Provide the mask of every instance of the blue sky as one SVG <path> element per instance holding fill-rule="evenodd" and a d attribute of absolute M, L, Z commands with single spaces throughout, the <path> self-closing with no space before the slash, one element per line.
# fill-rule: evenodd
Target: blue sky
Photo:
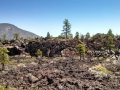
<path fill-rule="evenodd" d="M 77 31 L 80 33 L 85 34 L 89 31 L 91 35 L 98 33 L 107 33 L 109 29 L 112 29 L 113 33 L 116 34 L 120 34 L 120 0 L 0 0 L 0 23 L 8 23 L 13 24 L 18 27 L 25 30 L 32 32 L 40 36 L 46 36 L 47 32 L 50 32 L 50 34 L 56 37 L 56 36 L 60 35 L 61 31 L 63 28 L 63 21 L 66 19 L 68 19 L 71 25 L 71 31 L 74 36 L 76 31 Z"/>

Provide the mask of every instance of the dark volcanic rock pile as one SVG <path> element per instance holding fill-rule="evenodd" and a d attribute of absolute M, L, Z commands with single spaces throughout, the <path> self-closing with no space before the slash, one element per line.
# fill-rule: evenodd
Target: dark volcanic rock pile
<path fill-rule="evenodd" d="M 44 39 L 46 40 L 42 39 L 37 39 L 39 40 L 35 39 L 37 40 L 22 40 L 24 41 L 18 40 L 9 40 L 11 41 L 7 40 L 3 41 L 2 44 L 6 46 L 7 45 L 9 46 L 7 47 L 9 51 L 9 53 L 7 53 L 11 56 L 18 55 L 25 53 L 29 53 L 32 56 L 36 56 L 35 52 L 39 49 L 42 51 L 43 55 L 43 56 L 52 57 L 61 56 L 63 54 L 64 54 L 63 56 L 68 56 L 72 55 L 71 56 L 75 54 L 74 49 L 78 44 L 82 43 L 81 41 L 77 40 L 68 40 L 62 39 L 64 40 L 58 39 Z M 99 50 L 101 51 L 102 47 L 106 46 L 107 44 L 107 37 L 100 37 L 98 34 L 98 36 L 88 40 L 89 39 L 85 39 L 84 41 L 86 48 L 86 52 L 92 51 Z M 118 40 L 114 39 L 114 43 L 116 48 L 120 49 L 120 40 Z M 63 53 L 60 52 L 63 51 Z M 11 46 L 13 47 L 8 47 Z"/>
<path fill-rule="evenodd" d="M 31 56 L 35 56 L 36 51 L 39 49 L 42 51 L 43 55 L 44 56 L 48 56 L 52 57 L 59 56 L 61 55 L 61 51 L 69 47 L 73 48 L 77 47 L 75 46 L 82 42 L 75 40 L 69 40 L 67 41 L 48 41 L 42 42 L 30 41 L 26 46 L 26 52 L 30 53 Z M 49 56 L 48 53 L 49 49 L 50 51 Z M 71 50 L 73 51 L 72 48 Z"/>

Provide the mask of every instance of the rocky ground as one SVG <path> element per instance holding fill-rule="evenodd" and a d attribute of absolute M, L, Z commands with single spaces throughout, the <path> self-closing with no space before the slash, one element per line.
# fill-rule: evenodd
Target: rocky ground
<path fill-rule="evenodd" d="M 6 70 L 4 71 L 0 71 L 0 85 L 6 87 L 10 90 L 9 88 L 13 88 L 16 90 L 120 90 L 120 69 L 118 64 L 117 63 L 118 67 L 114 67 L 116 71 L 114 71 L 112 67 L 112 69 L 110 69 L 111 65 L 114 66 L 116 66 L 116 62 L 114 60 L 113 63 L 109 60 L 108 59 L 102 60 L 78 60 L 67 58 L 66 59 L 61 57 L 62 58 L 44 58 L 43 60 L 39 59 L 36 60 L 28 63 L 15 63 L 8 65 L 6 65 Z M 106 65 L 108 69 L 112 71 L 112 73 L 105 73 L 107 74 L 101 73 L 97 73 L 97 71 L 95 71 L 95 66 L 99 64 L 100 65 Z M 107 63 L 104 62 L 109 62 L 109 64 Z"/>

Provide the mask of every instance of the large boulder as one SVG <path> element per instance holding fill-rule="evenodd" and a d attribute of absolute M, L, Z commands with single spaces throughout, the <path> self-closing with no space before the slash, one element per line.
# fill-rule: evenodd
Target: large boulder
<path fill-rule="evenodd" d="M 57 54 L 58 55 L 60 55 L 61 50 L 65 49 L 66 47 L 65 43 L 61 42 L 62 43 L 54 42 L 47 41 L 45 42 L 40 42 L 30 41 L 26 46 L 25 51 L 29 53 L 30 53 L 31 56 L 37 56 L 35 54 L 38 49 L 40 49 L 42 52 L 43 56 L 49 57 L 47 56 L 53 57 Z"/>
<path fill-rule="evenodd" d="M 70 57 L 76 54 L 75 49 L 73 48 L 68 47 L 68 48 L 62 50 L 61 53 L 62 57 Z"/>
<path fill-rule="evenodd" d="M 30 73 L 29 72 L 26 76 L 31 84 L 32 83 L 33 83 L 37 81 L 38 79 L 38 78 L 34 76 Z"/>
<path fill-rule="evenodd" d="M 9 52 L 8 54 L 11 56 L 15 55 L 19 55 L 23 52 L 22 49 L 21 49 L 17 46 L 12 47 L 14 46 L 9 47 L 11 46 L 7 47 L 7 48 Z"/>

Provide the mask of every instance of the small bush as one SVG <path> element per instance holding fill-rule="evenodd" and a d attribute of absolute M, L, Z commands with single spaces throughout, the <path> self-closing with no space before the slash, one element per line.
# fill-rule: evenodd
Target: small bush
<path fill-rule="evenodd" d="M 48 59 L 48 58 L 44 56 L 45 57 L 42 57 L 43 62 L 44 61 L 47 61 Z"/>
<path fill-rule="evenodd" d="M 97 71 L 102 71 L 104 73 L 108 74 L 112 74 L 112 71 L 107 70 L 106 68 L 101 65 L 96 65 L 95 68 Z"/>
<path fill-rule="evenodd" d="M 0 90 L 18 90 L 14 88 L 7 88 L 4 86 L 0 86 Z"/>
<path fill-rule="evenodd" d="M 85 45 L 83 42 L 82 44 L 78 44 L 76 48 L 76 52 L 80 55 L 80 61 L 81 59 L 82 55 L 84 58 L 86 50 Z"/>
<path fill-rule="evenodd" d="M 42 57 L 42 52 L 39 48 L 36 53 L 37 57 Z"/>
<path fill-rule="evenodd" d="M 0 64 L 2 64 L 2 72 L 5 68 L 5 66 L 4 65 L 8 63 L 9 63 L 9 57 L 7 53 L 10 52 L 6 49 L 8 48 L 2 47 L 0 49 Z"/>

